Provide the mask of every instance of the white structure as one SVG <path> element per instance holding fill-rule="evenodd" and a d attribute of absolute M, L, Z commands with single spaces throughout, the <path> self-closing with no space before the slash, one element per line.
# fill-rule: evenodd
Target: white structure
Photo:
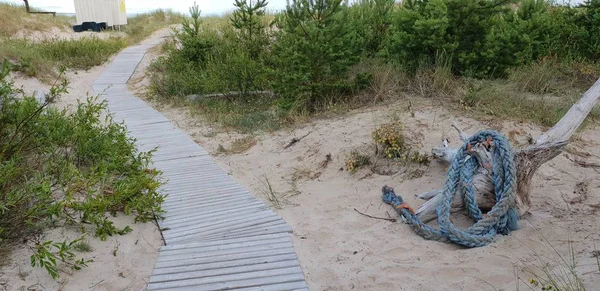
<path fill-rule="evenodd" d="M 123 25 L 127 24 L 127 18 L 126 13 L 125 0 L 74 0 L 77 24 L 81 24 L 83 22 L 106 22 L 108 26 Z"/>

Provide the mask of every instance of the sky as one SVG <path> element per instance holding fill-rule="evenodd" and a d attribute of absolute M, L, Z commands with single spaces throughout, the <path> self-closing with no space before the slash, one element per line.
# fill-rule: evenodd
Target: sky
<path fill-rule="evenodd" d="M 127 12 L 129 14 L 135 14 L 154 10 L 159 8 L 166 9 L 171 9 L 180 12 L 188 13 L 188 8 L 194 4 L 194 0 L 125 0 Z M 29 0 L 30 6 L 39 8 L 45 11 L 52 11 L 62 13 L 74 13 L 74 0 Z M 209 15 L 220 14 L 232 11 L 234 9 L 233 0 L 195 0 L 204 15 Z M 279 10 L 284 8 L 286 4 L 286 0 L 270 0 L 267 10 Z M 23 0 L 0 0 L 0 2 L 6 2 L 19 4 L 23 4 Z"/>

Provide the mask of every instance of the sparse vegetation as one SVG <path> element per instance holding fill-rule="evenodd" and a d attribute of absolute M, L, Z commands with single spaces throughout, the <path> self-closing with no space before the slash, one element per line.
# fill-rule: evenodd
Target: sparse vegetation
<path fill-rule="evenodd" d="M 270 202 L 272 206 L 278 209 L 282 209 L 283 203 L 281 195 L 273 189 L 273 187 L 267 176 L 263 174 L 260 180 L 262 186 L 260 190 L 263 196 Z"/>
<path fill-rule="evenodd" d="M 101 118 L 106 109 L 106 104 L 91 97 L 80 103 L 72 114 L 50 106 L 67 88 L 67 81 L 58 82 L 51 89 L 42 105 L 34 97 L 25 95 L 5 79 L 11 68 L 5 61 L 0 72 L 0 180 L 0 238 L 0 248 L 5 248 L 14 242 L 33 237 L 38 237 L 47 229 L 64 225 L 78 226 L 84 232 L 90 232 L 104 241 L 108 236 L 125 234 L 132 229 L 128 226 L 117 228 L 108 216 L 122 213 L 135 215 L 135 222 L 144 222 L 160 217 L 162 211 L 160 206 L 164 197 L 156 191 L 161 183 L 157 180 L 159 172 L 148 167 L 150 153 L 137 151 L 133 142 L 127 135 L 123 125 L 115 123 L 110 116 Z M 85 266 L 85 260 L 75 260 L 71 251 L 81 241 L 77 240 L 69 243 L 37 242 L 31 265 L 45 267 L 53 277 L 59 276 L 56 270 L 57 259 L 70 264 L 76 269 Z"/>
<path fill-rule="evenodd" d="M 219 146 L 218 151 L 219 153 L 226 154 L 240 154 L 245 152 L 252 148 L 256 143 L 256 139 L 252 136 L 248 136 L 240 138 L 239 138 L 232 141 L 230 147 L 227 149 L 222 146 Z"/>
<path fill-rule="evenodd" d="M 91 245 L 87 242 L 82 240 L 73 245 L 73 247 L 76 251 L 81 252 L 89 252 L 93 251 L 93 249 Z"/>
<path fill-rule="evenodd" d="M 58 263 L 62 263 L 69 266 L 72 270 L 79 270 L 84 267 L 88 267 L 86 265 L 94 260 L 84 258 L 76 259 L 76 255 L 72 251 L 77 245 L 81 240 L 81 238 L 69 242 L 65 241 L 57 243 L 50 241 L 36 243 L 34 250 L 34 254 L 30 256 L 31 266 L 34 267 L 44 267 L 50 275 L 55 279 L 59 277 Z"/>
<path fill-rule="evenodd" d="M 122 29 L 127 35 L 127 40 L 129 44 L 135 44 L 147 38 L 154 32 L 160 29 L 179 23 L 184 19 L 184 15 L 170 10 L 158 9 L 150 12 L 141 14 L 128 18 L 128 24 Z"/>
<path fill-rule="evenodd" d="M 366 155 L 361 154 L 356 150 L 352 150 L 354 151 L 351 151 L 345 162 L 346 170 L 350 172 L 350 173 L 354 173 L 363 167 L 371 164 L 370 157 Z"/>
<path fill-rule="evenodd" d="M 529 247 L 534 254 L 535 262 L 531 264 L 523 261 L 523 270 L 531 276 L 528 281 L 529 285 L 537 290 L 550 291 L 585 291 L 586 289 L 584 282 L 577 270 L 578 264 L 574 247 L 574 243 L 570 238 L 568 241 L 568 248 L 566 256 L 560 251 L 536 228 L 534 227 L 541 239 L 541 243 L 551 251 L 550 256 L 544 256 L 538 253 Z"/>
<path fill-rule="evenodd" d="M 430 161 L 428 156 L 420 153 L 414 149 L 406 139 L 404 133 L 404 127 L 400 120 L 395 122 L 387 123 L 380 126 L 373 132 L 373 137 L 374 141 L 377 146 L 377 151 L 386 158 L 399 160 L 401 161 L 414 162 L 422 164 L 426 164 Z"/>

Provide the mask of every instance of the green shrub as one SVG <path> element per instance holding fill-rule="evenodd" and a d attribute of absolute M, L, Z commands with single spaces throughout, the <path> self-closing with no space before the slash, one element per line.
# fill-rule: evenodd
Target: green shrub
<path fill-rule="evenodd" d="M 275 90 L 281 95 L 281 107 L 287 109 L 314 111 L 319 105 L 339 98 L 349 86 L 347 73 L 350 67 L 359 61 L 359 51 L 356 47 L 358 36 L 348 24 L 348 12 L 341 0 L 321 0 L 315 1 L 302 0 L 294 2 L 289 6 L 278 24 L 280 28 L 274 47 L 276 80 L 274 86 Z"/>
<path fill-rule="evenodd" d="M 66 110 L 59 110 L 49 106 L 65 91 L 68 83 L 65 81 L 52 88 L 42 105 L 33 97 L 20 94 L 5 79 L 9 72 L 8 62 L 4 62 L 0 77 L 0 163 L 0 243 L 4 248 L 4 243 L 38 234 L 51 227 L 67 224 L 80 225 L 84 230 L 88 224 L 95 228 L 95 235 L 104 240 L 107 235 L 124 234 L 131 230 L 128 226 L 120 230 L 114 226 L 106 214 L 116 215 L 120 212 L 135 215 L 135 221 L 145 222 L 160 216 L 162 212 L 160 205 L 165 198 L 156 191 L 160 184 L 157 180 L 159 172 L 148 168 L 151 153 L 137 151 L 133 140 L 127 137 L 125 127 L 113 121 L 110 116 L 102 118 L 107 105 L 91 97 L 79 104 L 74 112 L 69 115 Z M 38 264 L 47 268 L 43 259 L 39 257 Z M 50 245 L 41 244 L 47 249 Z"/>
<path fill-rule="evenodd" d="M 450 57 L 453 71 L 458 74 L 471 77 L 484 78 L 506 77 L 512 68 L 548 57 L 557 57 L 564 60 L 598 60 L 600 19 L 600 1 L 594 0 L 587 2 L 585 6 L 577 8 L 555 5 L 543 0 L 521 0 L 516 10 L 512 5 L 512 1 L 504 0 L 477 0 L 437 0 L 431 1 L 412 0 L 404 2 L 400 8 L 393 13 L 393 18 L 385 46 L 385 55 L 391 60 L 398 63 L 410 72 L 414 72 L 422 65 L 428 66 L 435 62 L 437 55 L 442 54 Z"/>
<path fill-rule="evenodd" d="M 360 0 L 349 8 L 349 24 L 356 26 L 354 28 L 359 35 L 359 39 L 361 42 L 360 48 L 366 57 L 374 57 L 381 50 L 390 26 L 391 22 L 392 13 L 394 9 L 396 0 Z"/>
<path fill-rule="evenodd" d="M 230 22 L 232 26 L 236 31 L 235 38 L 245 47 L 250 58 L 255 59 L 261 58 L 265 54 L 265 50 L 269 43 L 268 35 L 266 30 L 267 26 L 264 18 L 265 10 L 267 4 L 266 0 L 257 0 L 254 4 L 250 3 L 250 5 L 247 0 L 235 0 L 234 6 L 238 8 L 233 13 Z"/>
<path fill-rule="evenodd" d="M 413 150 L 409 144 L 404 134 L 404 125 L 399 121 L 387 123 L 380 126 L 372 133 L 374 141 L 377 147 L 378 151 L 381 150 L 381 154 L 386 158 L 423 164 L 429 163 L 429 157 Z"/>
<path fill-rule="evenodd" d="M 232 91 L 240 92 L 242 96 L 246 96 L 250 91 L 269 89 L 269 84 L 264 57 L 268 42 L 268 37 L 265 30 L 266 26 L 261 18 L 264 13 L 264 6 L 259 2 L 252 6 L 247 5 L 245 1 L 237 1 L 239 8 L 234 13 L 231 19 L 231 26 L 221 27 L 217 30 L 203 28 L 199 10 L 197 5 L 190 8 L 191 18 L 184 20 L 182 31 L 176 35 L 176 40 L 180 45 L 175 43 L 167 46 L 167 55 L 156 62 L 151 66 L 151 75 L 154 93 L 160 96 L 177 96 L 181 97 L 191 94 L 225 93 Z"/>
<path fill-rule="evenodd" d="M 253 4 L 248 4 L 247 0 L 236 0 L 234 5 L 238 8 L 233 13 L 230 19 L 230 26 L 222 30 L 223 34 L 222 41 L 215 53 L 212 63 L 217 74 L 217 78 L 225 83 L 221 92 L 232 91 L 240 92 L 243 96 L 247 95 L 251 91 L 260 91 L 269 89 L 270 85 L 268 79 L 268 66 L 269 58 L 267 55 L 267 51 L 269 44 L 269 37 L 267 33 L 267 23 L 264 17 L 265 13 L 266 1 L 262 0 L 257 1 Z"/>
<path fill-rule="evenodd" d="M 478 107 L 488 114 L 496 114 L 520 104 L 517 100 L 531 97 L 523 94 L 553 94 L 572 97 L 573 92 L 584 88 L 594 81 L 599 51 L 599 38 L 600 0 L 592 0 L 580 7 L 561 6 L 542 0 L 457 0 L 408 0 L 399 5 L 390 0 L 360 0 L 350 5 L 340 0 L 293 0 L 286 10 L 268 18 L 264 10 L 265 1 L 251 2 L 236 0 L 236 11 L 228 18 L 210 18 L 210 24 L 202 24 L 197 6 L 191 10 L 192 18 L 184 22 L 183 30 L 168 47 L 167 55 L 151 65 L 152 88 L 156 95 L 167 98 L 230 92 L 221 100 L 200 100 L 194 104 L 210 118 L 228 127 L 239 125 L 244 131 L 256 129 L 256 124 L 268 124 L 269 131 L 290 119 L 285 114 L 314 113 L 320 109 L 367 103 L 362 100 L 384 100 L 383 95 L 395 96 L 399 93 L 452 100 L 462 104 L 465 108 Z M 537 107 L 544 124 L 562 114 L 566 102 L 548 107 L 545 98 L 537 98 L 528 108 Z M 480 88 L 476 80 L 493 80 L 492 89 Z M 266 98 L 252 91 L 273 91 L 275 98 Z M 490 96 L 506 99 L 509 104 L 494 100 Z M 519 95 L 513 99 L 504 97 L 515 92 Z M 497 92 L 500 87 L 509 91 Z M 494 93 L 485 97 L 482 92 Z M 274 122 L 263 122 L 272 118 Z"/>
<path fill-rule="evenodd" d="M 521 61 L 519 53 L 524 45 L 517 30 L 509 23 L 510 15 L 506 0 L 483 1 L 461 0 L 435 0 L 431 1 L 411 0 L 404 3 L 398 11 L 394 13 L 394 18 L 386 48 L 387 57 L 394 59 L 411 72 L 415 72 L 420 66 L 434 64 L 436 56 L 440 54 L 450 56 L 452 67 L 454 72 L 469 76 L 486 77 L 503 76 L 507 69 Z"/>

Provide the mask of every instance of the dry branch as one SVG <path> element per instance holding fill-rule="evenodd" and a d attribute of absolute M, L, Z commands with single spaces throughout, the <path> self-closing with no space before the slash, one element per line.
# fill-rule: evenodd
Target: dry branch
<path fill-rule="evenodd" d="M 517 171 L 517 205 L 521 214 L 527 213 L 531 206 L 530 198 L 532 177 L 540 166 L 560 154 L 568 143 L 571 137 L 583 122 L 589 113 L 598 102 L 600 98 L 600 78 L 587 90 L 579 101 L 572 106 L 559 122 L 550 129 L 538 137 L 533 145 L 516 151 L 514 159 Z M 493 193 L 492 172 L 479 172 L 474 177 L 474 185 L 476 189 L 476 200 L 482 210 L 490 209 L 495 203 L 495 198 Z M 436 210 L 441 190 L 415 195 L 420 198 L 429 199 L 417 211 L 417 215 L 424 221 L 431 221 L 437 217 Z M 432 155 L 439 160 L 450 163 L 459 149 L 448 147 L 445 142 L 443 147 L 432 149 Z M 452 213 L 464 209 L 464 203 L 462 197 L 455 197 L 452 207 Z M 490 156 L 479 153 L 476 157 L 481 164 L 492 163 Z M 461 140 L 466 136 L 454 123 L 453 126 L 459 133 Z"/>
<path fill-rule="evenodd" d="M 299 138 L 294 137 L 285 147 L 284 145 L 284 149 L 286 149 L 294 145 L 304 138 L 308 136 L 311 132 L 309 132 L 303 136 Z"/>
<path fill-rule="evenodd" d="M 384 220 L 392 222 L 397 222 L 397 220 L 393 218 L 389 218 L 377 217 L 366 214 L 361 212 L 355 208 L 354 209 L 355 211 L 360 214 L 367 217 L 380 220 Z"/>

